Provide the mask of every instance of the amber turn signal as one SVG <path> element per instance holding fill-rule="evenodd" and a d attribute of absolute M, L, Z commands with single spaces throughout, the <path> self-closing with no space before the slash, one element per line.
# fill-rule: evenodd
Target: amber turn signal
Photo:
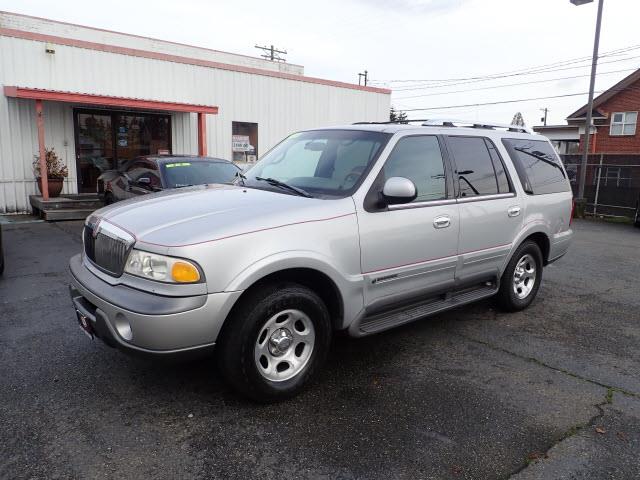
<path fill-rule="evenodd" d="M 200 274 L 197 268 L 191 264 L 185 262 L 177 261 L 173 264 L 171 271 L 172 278 L 175 282 L 184 283 L 191 283 L 196 282 L 200 280 Z"/>

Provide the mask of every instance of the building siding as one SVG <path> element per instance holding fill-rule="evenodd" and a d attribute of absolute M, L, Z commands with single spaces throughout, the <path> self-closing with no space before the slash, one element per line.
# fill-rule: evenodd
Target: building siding
<path fill-rule="evenodd" d="M 209 155 L 227 159 L 231 158 L 232 121 L 258 123 L 258 153 L 263 154 L 284 137 L 297 130 L 362 121 L 380 121 L 388 119 L 390 94 L 381 93 L 168 61 L 63 45 L 55 45 L 55 54 L 46 54 L 44 42 L 0 35 L 0 85 L 6 85 L 173 102 L 219 106 L 219 115 L 207 115 L 207 142 Z M 28 195 L 36 192 L 36 187 L 31 168 L 32 158 L 38 152 L 34 101 L 0 97 L 0 212 L 23 212 L 29 210 Z M 46 147 L 54 147 L 69 168 L 69 177 L 65 183 L 64 193 L 75 193 L 77 189 L 75 166 L 75 145 L 73 127 L 73 105 L 44 101 Z M 172 153 L 197 153 L 196 114 L 173 113 L 172 118 Z"/>

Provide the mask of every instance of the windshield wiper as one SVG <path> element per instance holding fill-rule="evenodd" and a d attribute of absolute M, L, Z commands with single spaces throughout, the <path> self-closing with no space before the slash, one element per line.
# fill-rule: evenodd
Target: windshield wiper
<path fill-rule="evenodd" d="M 270 177 L 266 178 L 260 177 L 255 177 L 256 180 L 268 182 L 271 185 L 286 189 L 297 194 L 298 195 L 309 198 L 314 198 L 311 194 L 306 191 L 302 189 L 288 184 L 279 180 Z"/>
<path fill-rule="evenodd" d="M 544 156 L 536 152 L 529 151 L 521 147 L 512 147 L 517 151 L 527 154 L 537 159 L 555 167 L 561 171 L 562 175 L 566 178 L 564 171 L 560 165 Z"/>
<path fill-rule="evenodd" d="M 183 188 L 195 186 L 192 184 L 177 184 L 172 188 Z"/>

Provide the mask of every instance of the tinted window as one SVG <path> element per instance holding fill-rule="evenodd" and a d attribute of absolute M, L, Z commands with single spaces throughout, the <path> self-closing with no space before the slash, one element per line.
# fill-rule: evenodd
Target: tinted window
<path fill-rule="evenodd" d="M 162 172 L 165 182 L 167 188 L 177 188 L 194 185 L 224 183 L 228 183 L 235 179 L 236 172 L 240 171 L 234 164 L 227 162 L 213 161 L 185 158 L 175 158 L 177 159 L 162 163 Z"/>
<path fill-rule="evenodd" d="M 384 175 L 386 179 L 393 177 L 404 177 L 413 181 L 417 190 L 417 198 L 413 201 L 420 202 L 444 199 L 446 195 L 446 189 L 444 165 L 438 139 L 434 136 L 413 136 L 400 139 L 386 161 L 384 168 Z"/>
<path fill-rule="evenodd" d="M 541 140 L 509 139 L 502 139 L 513 160 L 521 182 L 525 191 L 532 194 L 541 194 L 561 192 L 570 190 L 570 186 L 560 162 L 552 146 L 547 141 Z"/>
<path fill-rule="evenodd" d="M 511 191 L 509 180 L 503 163 L 501 158 L 494 144 L 489 140 L 485 138 L 485 141 L 491 157 L 496 175 L 498 188 L 499 193 L 507 193 Z"/>
<path fill-rule="evenodd" d="M 484 139 L 481 137 L 448 137 L 448 144 L 455 161 L 460 190 L 460 196 L 464 197 L 495 194 L 499 193 L 499 182 L 494 168 L 494 164 Z"/>

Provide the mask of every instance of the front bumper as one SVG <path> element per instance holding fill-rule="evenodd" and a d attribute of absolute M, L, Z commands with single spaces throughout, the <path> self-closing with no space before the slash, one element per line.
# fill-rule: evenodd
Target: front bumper
<path fill-rule="evenodd" d="M 155 294 L 139 290 L 123 285 L 112 285 L 99 278 L 83 265 L 81 255 L 75 255 L 70 261 L 71 282 L 70 293 L 75 309 L 88 319 L 95 334 L 108 345 L 133 353 L 166 355 L 205 349 L 213 347 L 222 325 L 233 305 L 242 292 L 225 292 L 185 297 L 173 297 Z"/>

